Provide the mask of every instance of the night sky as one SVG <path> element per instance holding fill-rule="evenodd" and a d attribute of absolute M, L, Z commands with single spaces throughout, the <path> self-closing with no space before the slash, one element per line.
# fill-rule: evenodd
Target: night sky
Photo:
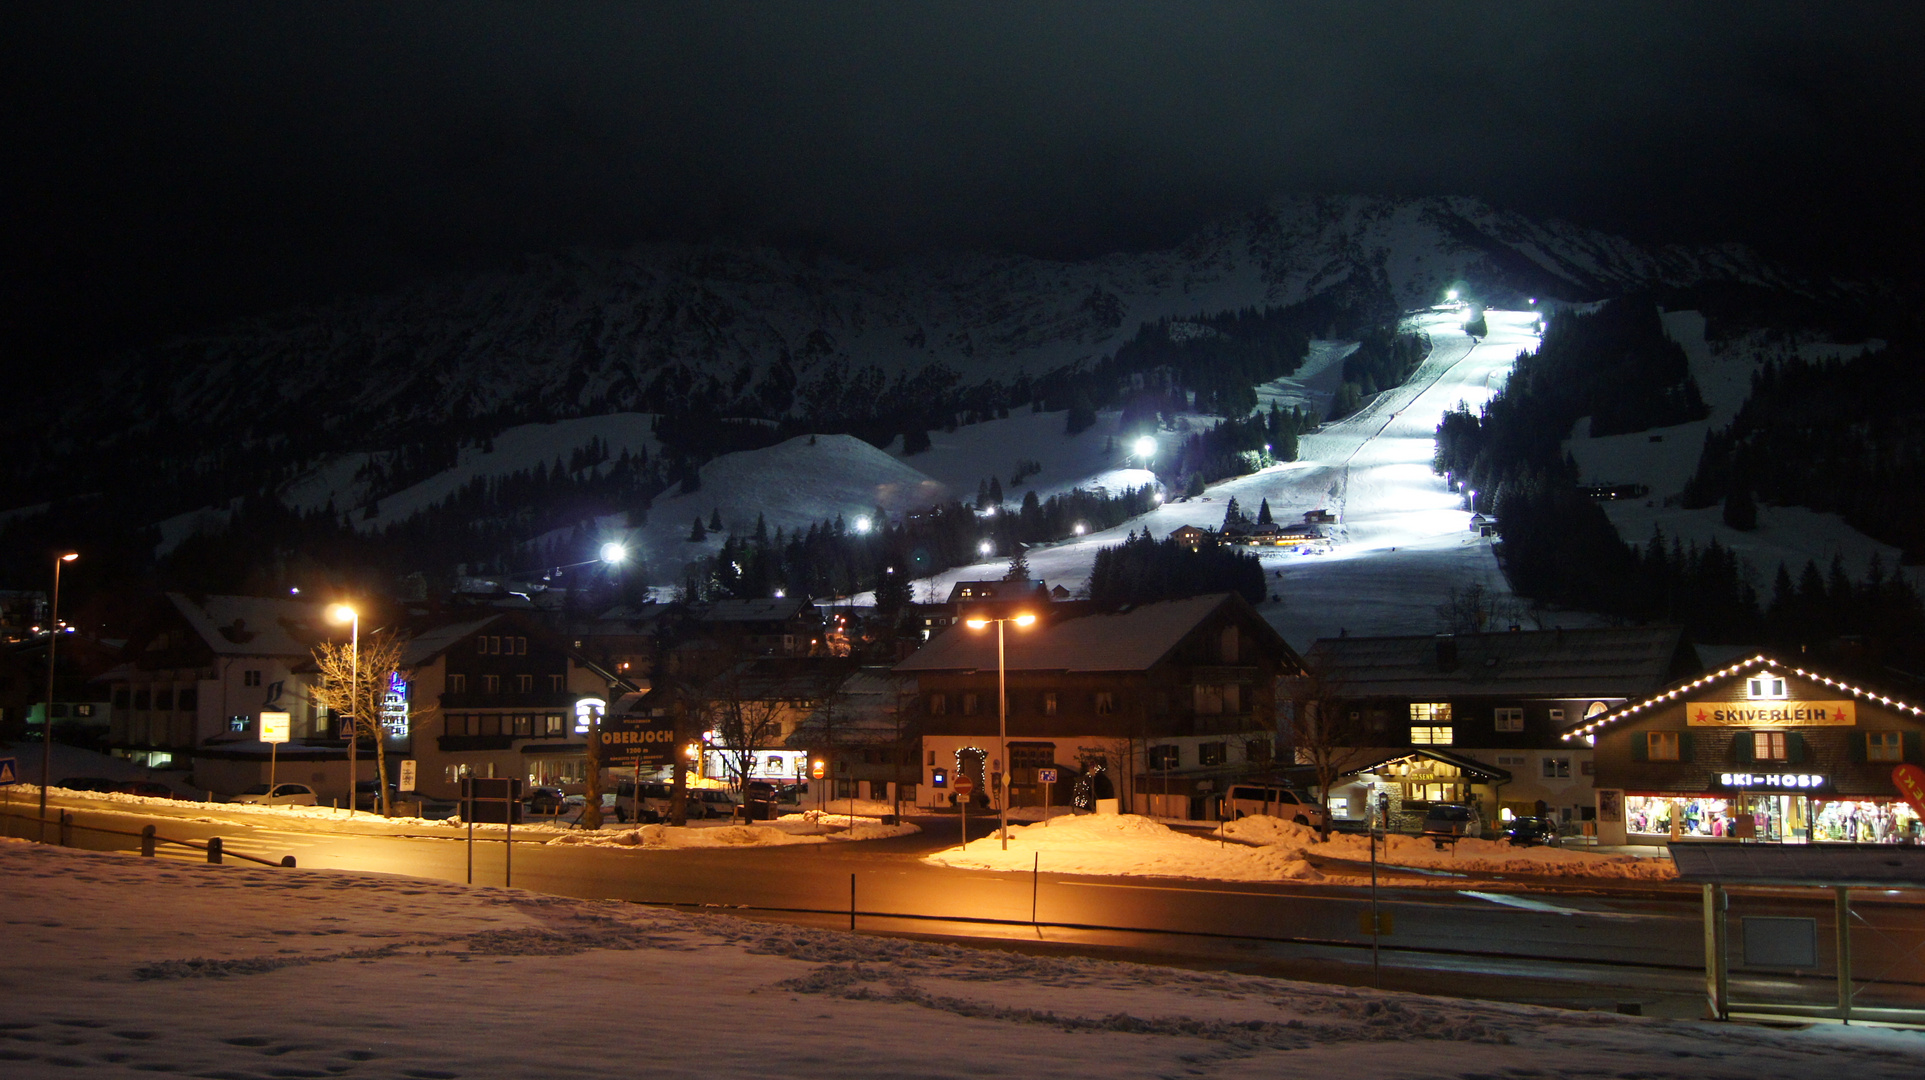
<path fill-rule="evenodd" d="M 425 274 L 508 266 L 523 252 L 658 239 L 744 239 L 882 254 L 934 247 L 983 247 L 1065 258 L 1160 244 L 1282 191 L 1466 194 L 1651 240 L 1737 240 L 1853 273 L 1916 278 L 1925 78 L 1925 4 L 1880 4 L 1066 4 L 593 4 L 103 3 L 11 1 L 0 14 L 4 243 L 0 256 L 0 357 L 17 379 L 285 303 L 381 289 Z"/>

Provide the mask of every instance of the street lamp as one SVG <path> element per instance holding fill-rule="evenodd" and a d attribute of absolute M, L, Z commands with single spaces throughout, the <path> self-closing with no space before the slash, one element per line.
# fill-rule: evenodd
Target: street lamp
<path fill-rule="evenodd" d="M 63 564 L 75 561 L 79 556 L 77 552 L 58 554 L 53 563 L 54 574 L 49 619 L 50 623 L 47 664 L 47 690 L 45 710 L 42 717 L 41 732 L 43 755 L 39 796 L 40 840 L 44 843 L 47 814 L 47 795 L 51 772 L 51 725 L 55 692 L 55 667 L 57 642 L 60 625 L 58 613 L 60 576 Z"/>
<path fill-rule="evenodd" d="M 999 704 L 999 781 L 998 785 L 999 827 L 1002 849 L 1007 851 L 1007 817 L 1010 768 L 1007 747 L 1007 705 L 1004 624 L 1013 622 L 1020 627 L 1027 627 L 1035 623 L 1037 617 L 1029 612 L 994 618 L 982 616 L 966 619 L 964 624 L 973 630 L 982 630 L 993 622 L 997 628 L 997 649 Z"/>
<path fill-rule="evenodd" d="M 351 648 L 351 683 L 348 743 L 349 781 L 348 801 L 351 818 L 356 810 L 358 775 L 358 677 L 359 673 L 358 654 L 358 610 L 344 603 L 337 603 L 330 607 L 328 615 L 335 623 L 350 623 L 352 627 Z"/>
<path fill-rule="evenodd" d="M 626 561 L 628 556 L 627 548 L 622 543 L 610 541 L 604 544 L 600 550 L 600 557 L 603 562 L 610 565 L 617 565 Z"/>
<path fill-rule="evenodd" d="M 1157 442 L 1152 436 L 1143 436 L 1136 440 L 1133 447 L 1135 455 L 1147 461 L 1153 458 L 1157 449 Z"/>

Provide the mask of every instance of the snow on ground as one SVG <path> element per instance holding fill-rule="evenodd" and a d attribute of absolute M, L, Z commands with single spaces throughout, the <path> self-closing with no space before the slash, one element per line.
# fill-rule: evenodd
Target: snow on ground
<path fill-rule="evenodd" d="M 10 1078 L 137 1075 L 406 1077 L 427 1080 L 628 1076 L 813 1078 L 1034 1076 L 1089 1077 L 1340 1075 L 1355 1080 L 1441 1076 L 1743 1078 L 1898 1080 L 1916 1075 L 1925 1035 L 1863 1028 L 1792 1031 L 1630 1017 L 1362 990 L 1248 976 L 954 947 L 375 874 L 189 864 L 0 842 L 0 901 L 7 924 L 7 964 L 0 967 L 0 1057 Z"/>
<path fill-rule="evenodd" d="M 692 523 L 698 515 L 706 525 L 713 511 L 720 510 L 725 531 L 752 533 L 759 513 L 770 530 L 802 528 L 841 516 L 850 528 L 880 507 L 886 512 L 899 512 L 940 503 L 953 496 L 943 484 L 856 437 L 845 435 L 796 436 L 775 446 L 721 456 L 700 467 L 700 489 L 685 495 L 677 489 L 658 498 L 649 509 L 647 523 L 630 541 L 636 558 L 672 582 L 689 560 L 718 550 L 724 536 L 715 534 L 702 543 L 688 542 Z"/>
<path fill-rule="evenodd" d="M 1603 504 L 1607 516 L 1626 542 L 1643 545 L 1660 529 L 1665 537 L 1705 546 L 1713 538 L 1748 561 L 1755 572 L 1755 584 L 1768 603 L 1772 580 L 1780 563 L 1786 564 L 1795 580 L 1809 559 L 1826 572 L 1834 555 L 1842 558 L 1850 576 L 1863 577 L 1874 554 L 1879 556 L 1888 575 L 1900 570 L 1901 549 L 1876 541 L 1852 527 L 1837 514 L 1816 512 L 1805 507 L 1758 505 L 1758 528 L 1747 533 L 1724 525 L 1721 505 L 1695 509 L 1646 505 L 1644 500 L 1619 500 Z M 1925 584 L 1925 570 L 1914 567 L 1903 569 L 1915 586 Z"/>
<path fill-rule="evenodd" d="M 1301 408 L 1317 419 L 1326 415 L 1330 404 L 1342 382 L 1342 362 L 1358 349 L 1358 343 L 1317 340 L 1313 340 L 1303 364 L 1294 374 L 1257 386 L 1259 408 L 1266 412 L 1274 403 L 1286 409 Z"/>
<path fill-rule="evenodd" d="M 618 413 L 546 423 L 528 424 L 506 429 L 493 438 L 490 450 L 464 445 L 454 467 L 379 500 L 377 515 L 366 519 L 359 513 L 368 493 L 354 478 L 355 472 L 370 459 L 367 454 L 349 454 L 331 458 L 283 488 L 282 499 L 290 508 L 306 512 L 321 509 L 331 500 L 338 511 L 352 511 L 355 527 L 369 531 L 399 522 L 455 494 L 474 479 L 500 477 L 535 468 L 547 469 L 559 461 L 566 467 L 570 454 L 599 438 L 606 443 L 610 459 L 619 459 L 623 453 L 658 455 L 661 448 L 653 433 L 654 414 Z"/>
<path fill-rule="evenodd" d="M 1490 337 L 1473 340 L 1457 329 L 1462 313 L 1441 311 L 1417 318 L 1415 327 L 1433 334 L 1434 353 L 1405 386 L 1380 394 L 1360 412 L 1301 440 L 1301 460 L 1216 484 L 1201 498 L 1172 501 L 1120 527 L 1076 540 L 1029 549 L 1032 576 L 1077 587 L 1086 582 L 1096 551 L 1146 527 L 1159 538 L 1185 523 L 1220 528 L 1230 497 L 1253 513 L 1265 498 L 1280 521 L 1298 519 L 1308 510 L 1327 509 L 1340 516 L 1337 549 L 1329 555 L 1275 554 L 1263 556 L 1277 602 L 1265 606 L 1265 616 L 1295 645 L 1347 631 L 1354 634 L 1429 633 L 1437 628 L 1436 609 L 1452 591 L 1480 582 L 1495 596 L 1509 595 L 1487 541 L 1469 533 L 1469 511 L 1430 469 L 1439 418 L 1463 400 L 1475 411 L 1501 387 L 1518 353 L 1536 348 L 1531 313 L 1489 311 Z M 995 558 L 936 575 L 923 591 L 943 597 L 955 581 L 1002 574 L 1010 554 L 1000 551 Z M 1338 350 L 1325 354 L 1326 372 Z"/>
<path fill-rule="evenodd" d="M 987 836 L 924 857 L 927 862 L 957 868 L 1027 872 L 1038 869 L 1054 873 L 1099 876 L 1149 876 L 1238 881 L 1348 881 L 1352 876 L 1317 870 L 1305 856 L 1367 863 L 1371 858 L 1368 838 L 1339 833 L 1322 842 L 1314 829 L 1269 816 L 1255 815 L 1222 825 L 1220 838 L 1179 831 L 1138 815 L 1079 815 L 1011 829 L 1007 849 L 1002 846 L 990 816 Z M 1514 847 L 1504 840 L 1465 839 L 1439 850 L 1433 840 L 1395 834 L 1379 841 L 1378 858 L 1381 865 L 1485 873 L 1521 873 L 1592 878 L 1666 880 L 1676 875 L 1670 861 L 1546 847 Z"/>
<path fill-rule="evenodd" d="M 1066 433 L 1067 412 L 1018 412 L 1006 418 L 958 427 L 955 431 L 930 430 L 930 449 L 911 456 L 902 456 L 900 437 L 889 446 L 889 454 L 945 485 L 952 497 L 973 503 L 981 483 L 992 476 L 998 478 L 1007 506 L 1019 507 L 1025 492 L 1035 490 L 1040 501 L 1076 488 L 1091 490 L 1101 487 L 1114 492 L 1156 481 L 1133 451 L 1134 440 L 1148 434 L 1173 451 L 1184 436 L 1175 432 L 1125 431 L 1119 427 L 1120 411 L 1099 412 L 1095 425 L 1073 436 Z M 1033 461 L 1041 468 L 1018 483 L 1011 479 L 1020 462 Z"/>

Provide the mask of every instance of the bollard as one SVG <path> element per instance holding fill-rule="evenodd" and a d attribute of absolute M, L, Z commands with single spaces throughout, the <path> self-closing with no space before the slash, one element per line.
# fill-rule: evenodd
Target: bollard
<path fill-rule="evenodd" d="M 71 813 L 63 810 L 60 814 L 58 832 L 58 840 L 59 846 L 67 847 L 73 845 L 73 818 Z"/>
<path fill-rule="evenodd" d="M 155 858 L 156 838 L 156 827 L 149 823 L 141 830 L 141 857 Z"/>
<path fill-rule="evenodd" d="M 209 838 L 207 845 L 207 863 L 217 865 L 222 864 L 223 844 L 221 838 L 217 836 Z"/>
<path fill-rule="evenodd" d="M 294 856 L 290 855 L 285 855 L 281 861 L 280 866 L 288 868 L 292 868 L 296 867 L 296 860 Z"/>

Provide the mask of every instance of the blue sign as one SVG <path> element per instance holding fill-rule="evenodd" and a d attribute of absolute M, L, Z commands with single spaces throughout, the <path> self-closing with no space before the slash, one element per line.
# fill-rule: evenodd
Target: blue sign
<path fill-rule="evenodd" d="M 17 760 L 12 757 L 0 757 L 0 785 L 9 785 L 18 783 L 18 767 Z"/>

